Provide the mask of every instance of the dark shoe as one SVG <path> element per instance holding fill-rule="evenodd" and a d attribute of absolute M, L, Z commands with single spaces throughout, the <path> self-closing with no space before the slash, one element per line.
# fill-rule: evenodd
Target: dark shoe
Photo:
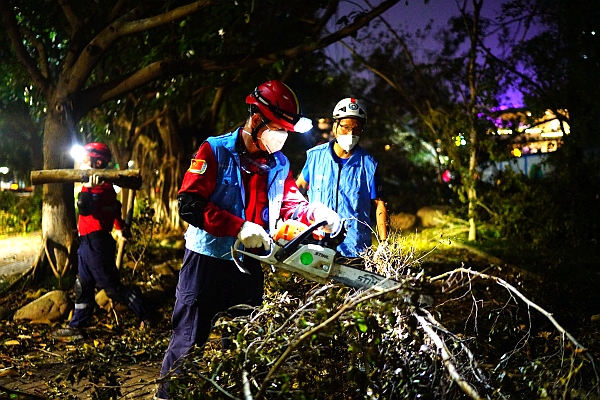
<path fill-rule="evenodd" d="M 159 383 L 157 386 L 157 390 L 154 396 L 153 395 L 153 400 L 169 400 L 168 392 L 169 390 L 168 383 Z"/>
<path fill-rule="evenodd" d="M 149 329 L 154 328 L 158 325 L 158 319 L 154 318 L 149 318 L 142 320 L 142 322 L 140 324 L 140 330 L 145 330 Z"/>
<path fill-rule="evenodd" d="M 65 338 L 74 340 L 78 340 L 83 339 L 83 334 L 81 330 L 77 328 L 67 327 L 63 328 L 60 328 L 56 330 L 51 334 L 55 338 Z"/>

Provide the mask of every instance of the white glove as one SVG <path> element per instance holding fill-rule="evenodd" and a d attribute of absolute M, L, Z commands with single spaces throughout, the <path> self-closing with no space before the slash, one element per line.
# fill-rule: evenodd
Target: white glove
<path fill-rule="evenodd" d="M 329 233 L 337 233 L 341 227 L 341 219 L 338 213 L 323 204 L 319 203 L 316 203 L 312 205 L 314 207 L 308 218 L 311 224 L 318 223 L 316 222 L 326 221 L 327 225 L 321 228 L 324 232 Z"/>
<path fill-rule="evenodd" d="M 390 252 L 389 244 L 387 240 L 383 240 L 379 242 L 379 243 L 373 257 L 375 261 L 384 261 L 388 256 L 389 250 Z"/>
<path fill-rule="evenodd" d="M 237 236 L 244 246 L 248 248 L 257 248 L 262 246 L 267 251 L 269 250 L 272 242 L 271 238 L 263 228 L 259 225 L 250 221 L 246 221 L 242 226 Z"/>
<path fill-rule="evenodd" d="M 93 187 L 101 185 L 103 182 L 102 178 L 99 175 L 95 174 L 91 174 L 93 175 L 89 176 L 89 180 L 86 184 L 85 182 L 84 185 L 86 187 Z"/>

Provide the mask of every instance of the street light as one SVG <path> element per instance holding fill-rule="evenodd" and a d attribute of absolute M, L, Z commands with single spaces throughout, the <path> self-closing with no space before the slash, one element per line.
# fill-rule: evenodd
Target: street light
<path fill-rule="evenodd" d="M 4 176 L 9 172 L 9 168 L 7 167 L 0 167 L 0 172 L 2 175 L 2 177 L 0 179 L 0 190 L 4 190 L 5 189 L 4 184 Z"/>

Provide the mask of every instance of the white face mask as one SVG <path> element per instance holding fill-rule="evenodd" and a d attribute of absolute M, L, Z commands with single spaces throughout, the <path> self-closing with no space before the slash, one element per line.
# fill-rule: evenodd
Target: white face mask
<path fill-rule="evenodd" d="M 347 135 L 338 135 L 336 139 L 337 142 L 340 147 L 347 152 L 349 152 L 355 147 L 359 140 L 359 136 L 351 135 L 345 134 Z"/>
<path fill-rule="evenodd" d="M 282 149 L 288 136 L 288 132 L 281 130 L 272 130 L 266 129 L 262 134 L 260 138 L 268 153 L 272 154 Z"/>

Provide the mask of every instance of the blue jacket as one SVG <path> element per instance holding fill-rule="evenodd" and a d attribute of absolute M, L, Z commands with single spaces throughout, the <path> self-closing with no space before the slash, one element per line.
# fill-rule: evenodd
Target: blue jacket
<path fill-rule="evenodd" d="M 217 180 L 215 189 L 209 200 L 222 209 L 241 218 L 245 218 L 245 195 L 240 166 L 240 159 L 235 147 L 238 134 L 238 130 L 216 137 L 209 137 L 207 141 L 212 149 L 218 164 Z M 237 238 L 230 236 L 218 237 L 211 234 L 190 224 L 184 236 L 186 241 L 186 248 L 197 253 L 228 260 L 232 260 L 230 250 Z M 268 175 L 269 223 L 269 231 L 274 232 L 276 223 L 280 213 L 283 197 L 284 182 L 289 172 L 289 160 L 280 152 L 274 153 L 276 166 L 271 169 Z"/>
<path fill-rule="evenodd" d="M 336 211 L 343 218 L 348 218 L 347 225 L 348 231 L 346 239 L 337 249 L 339 253 L 346 257 L 358 257 L 365 248 L 371 246 L 371 220 L 370 216 L 372 200 L 371 189 L 374 185 L 375 174 L 377 163 L 374 158 L 370 155 L 360 145 L 355 147 L 353 153 L 343 167 L 336 163 L 332 154 L 334 141 L 329 142 L 307 150 L 307 159 L 302 172 L 308 183 L 308 197 L 310 203 L 321 202 Z"/>

